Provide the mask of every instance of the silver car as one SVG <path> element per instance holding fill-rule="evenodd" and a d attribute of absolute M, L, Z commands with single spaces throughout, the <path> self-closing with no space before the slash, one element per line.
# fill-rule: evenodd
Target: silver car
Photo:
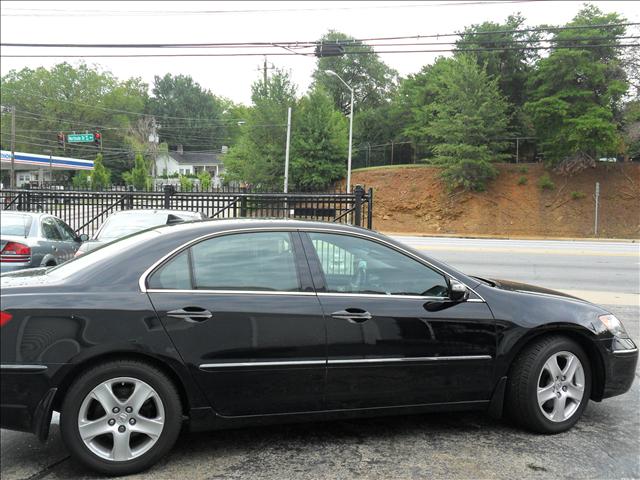
<path fill-rule="evenodd" d="M 28 268 L 54 266 L 73 258 L 83 240 L 64 222 L 58 218 L 49 214 L 41 213 L 2 211 L 0 215 L 0 273 Z"/>
<path fill-rule="evenodd" d="M 76 256 L 92 251 L 101 246 L 123 237 L 155 226 L 166 225 L 188 221 L 202 220 L 208 218 L 203 214 L 198 212 L 162 209 L 140 209 L 138 210 L 129 210 L 117 212 L 108 217 L 91 239 L 84 242 L 77 252 Z"/>

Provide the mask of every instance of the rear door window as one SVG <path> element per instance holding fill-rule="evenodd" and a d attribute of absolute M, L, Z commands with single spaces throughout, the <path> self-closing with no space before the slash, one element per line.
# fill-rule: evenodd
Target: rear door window
<path fill-rule="evenodd" d="M 57 227 L 55 219 L 52 217 L 46 217 L 41 221 L 42 233 L 43 237 L 48 240 L 57 241 L 62 241 L 62 236 L 60 232 Z"/>

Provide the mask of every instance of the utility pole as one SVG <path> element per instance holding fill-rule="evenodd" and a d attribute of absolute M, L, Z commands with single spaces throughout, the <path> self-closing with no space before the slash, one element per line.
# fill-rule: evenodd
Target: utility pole
<path fill-rule="evenodd" d="M 285 157 L 285 162 L 284 185 L 284 193 L 288 193 L 288 182 L 289 166 L 290 144 L 291 122 L 291 112 L 292 110 L 290 106 L 288 109 L 287 128 L 286 146 Z"/>
<path fill-rule="evenodd" d="M 263 80 L 265 88 L 266 88 L 267 82 L 267 57 L 265 54 L 263 64 Z"/>
<path fill-rule="evenodd" d="M 15 134 L 16 136 L 15 129 L 15 122 L 16 110 L 15 106 L 11 106 L 11 139 L 10 143 L 11 153 L 10 176 L 10 188 L 15 188 Z"/>

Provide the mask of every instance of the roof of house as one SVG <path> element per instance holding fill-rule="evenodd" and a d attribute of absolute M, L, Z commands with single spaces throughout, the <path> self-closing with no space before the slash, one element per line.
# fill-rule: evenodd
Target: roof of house
<path fill-rule="evenodd" d="M 170 151 L 169 154 L 174 160 L 180 164 L 187 165 L 218 165 L 222 163 L 223 154 L 216 152 L 187 152 L 179 153 L 175 151 Z"/>

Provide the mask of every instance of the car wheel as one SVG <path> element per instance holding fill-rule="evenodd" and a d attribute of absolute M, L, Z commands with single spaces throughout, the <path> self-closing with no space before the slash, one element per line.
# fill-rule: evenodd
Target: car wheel
<path fill-rule="evenodd" d="M 130 360 L 106 362 L 85 372 L 70 387 L 63 401 L 60 424 L 62 437 L 72 456 L 91 469 L 107 475 L 123 475 L 138 472 L 148 468 L 169 452 L 182 428 L 182 408 L 180 398 L 172 381 L 158 369 L 142 362 Z"/>
<path fill-rule="evenodd" d="M 589 400 L 591 389 L 591 371 L 588 357 L 578 343 L 566 337 L 560 336 L 551 336 L 539 340 L 526 348 L 516 359 L 510 372 L 507 390 L 506 407 L 512 419 L 521 425 L 531 430 L 542 433 L 558 433 L 568 430 L 579 420 Z"/>

